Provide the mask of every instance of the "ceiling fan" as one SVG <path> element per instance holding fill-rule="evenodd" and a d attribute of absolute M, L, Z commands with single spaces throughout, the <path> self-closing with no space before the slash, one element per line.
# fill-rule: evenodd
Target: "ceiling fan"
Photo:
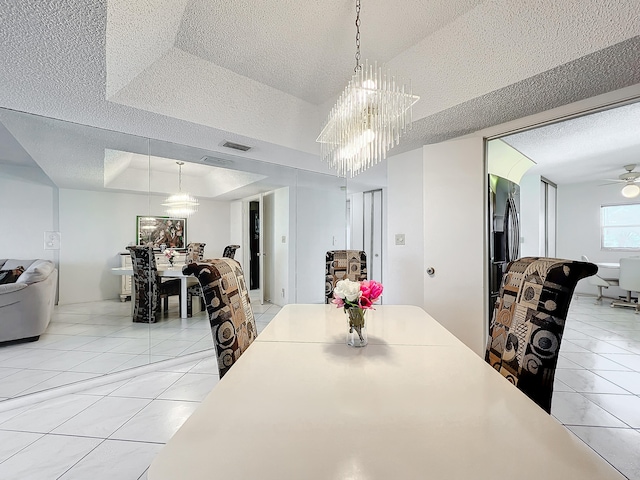
<path fill-rule="evenodd" d="M 637 181 L 640 179 L 640 172 L 635 172 L 636 164 L 630 164 L 623 167 L 627 171 L 619 175 L 617 179 L 606 179 L 612 182 L 625 184 L 621 191 L 622 195 L 628 198 L 632 198 L 637 197 L 640 193 L 640 186 Z"/>

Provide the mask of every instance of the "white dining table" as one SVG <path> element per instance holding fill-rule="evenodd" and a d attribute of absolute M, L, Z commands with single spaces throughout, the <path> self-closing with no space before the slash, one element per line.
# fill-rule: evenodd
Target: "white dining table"
<path fill-rule="evenodd" d="M 419 307 L 381 305 L 367 313 L 368 345 L 360 349 L 345 344 L 347 325 L 344 313 L 331 305 L 287 305 L 282 309 L 154 459 L 148 472 L 148 480 L 249 479 L 275 480 L 290 479 L 386 479 L 493 479 L 507 475 L 521 480 L 558 479 L 624 479 L 622 475 L 561 424 L 535 404 Z"/>
<path fill-rule="evenodd" d="M 184 275 L 182 272 L 182 265 L 178 266 L 165 265 L 159 264 L 157 268 L 158 275 L 162 277 L 176 278 L 180 278 L 180 318 L 187 318 L 187 295 L 188 279 L 194 277 L 190 275 Z M 116 275 L 129 275 L 133 276 L 134 272 L 132 267 L 118 267 L 111 269 L 111 272 Z M 132 282 L 132 291 L 134 287 L 134 282 Z"/>

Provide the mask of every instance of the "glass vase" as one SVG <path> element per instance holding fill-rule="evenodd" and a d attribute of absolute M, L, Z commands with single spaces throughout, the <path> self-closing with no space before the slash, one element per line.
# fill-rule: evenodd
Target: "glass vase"
<path fill-rule="evenodd" d="M 366 346 L 368 342 L 365 318 L 365 314 L 366 310 L 359 308 L 348 308 L 347 312 L 349 327 L 347 334 L 347 345 L 354 347 L 362 347 Z"/>

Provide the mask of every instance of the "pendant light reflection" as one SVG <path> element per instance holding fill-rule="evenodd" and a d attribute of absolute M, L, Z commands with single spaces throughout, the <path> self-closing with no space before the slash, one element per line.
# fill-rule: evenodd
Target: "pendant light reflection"
<path fill-rule="evenodd" d="M 166 211 L 169 216 L 174 217 L 188 217 L 197 212 L 199 205 L 198 200 L 186 192 L 182 192 L 182 166 L 185 162 L 178 161 L 177 163 L 179 167 L 179 189 L 177 194 L 174 194 L 167 198 L 162 205 L 167 207 Z"/>

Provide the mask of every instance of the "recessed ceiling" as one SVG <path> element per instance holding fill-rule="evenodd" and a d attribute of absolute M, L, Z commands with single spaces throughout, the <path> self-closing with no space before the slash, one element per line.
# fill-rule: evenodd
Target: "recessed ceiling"
<path fill-rule="evenodd" d="M 211 152 L 223 152 L 223 140 L 252 146 L 246 158 L 328 173 L 315 140 L 336 95 L 343 89 L 353 69 L 355 44 L 354 0 L 307 2 L 267 0 L 263 2 L 186 0 L 99 0 L 94 2 L 45 0 L 36 2 L 4 2 L 0 7 L 3 25 L 1 34 L 0 107 L 191 146 Z M 414 109 L 414 129 L 391 154 L 461 135 L 499 123 L 640 82 L 640 3 L 634 0 L 563 2 L 543 0 L 533 4 L 508 0 L 407 0 L 396 4 L 379 0 L 363 0 L 361 33 L 362 57 L 386 63 L 392 71 L 411 78 L 414 92 L 422 97 Z"/>

